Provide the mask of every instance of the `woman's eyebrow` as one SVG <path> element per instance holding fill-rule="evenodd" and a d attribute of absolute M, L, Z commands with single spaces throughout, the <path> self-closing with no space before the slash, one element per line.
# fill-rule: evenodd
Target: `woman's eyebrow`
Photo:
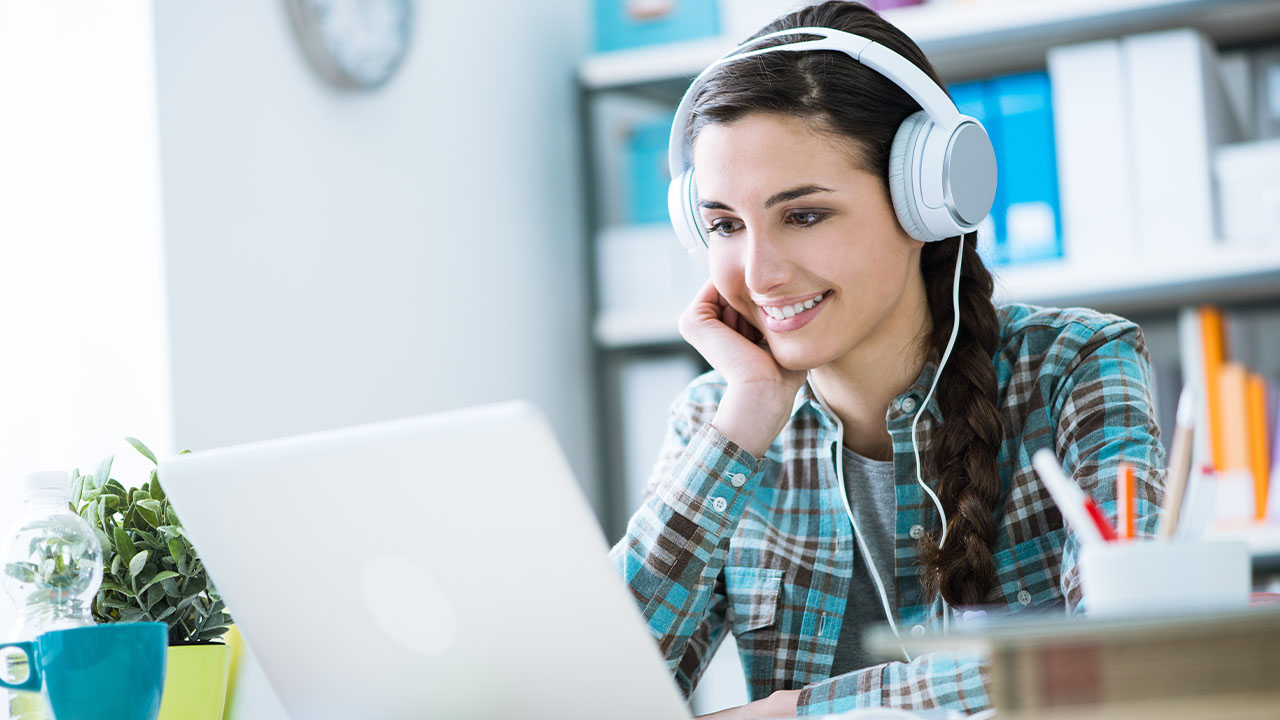
<path fill-rule="evenodd" d="M 829 188 L 812 184 L 808 184 L 789 189 L 775 194 L 766 200 L 764 207 L 768 209 L 776 205 L 813 194 L 834 191 Z M 707 200 L 699 202 L 700 207 L 710 209 L 732 211 L 730 207 L 717 201 Z"/>

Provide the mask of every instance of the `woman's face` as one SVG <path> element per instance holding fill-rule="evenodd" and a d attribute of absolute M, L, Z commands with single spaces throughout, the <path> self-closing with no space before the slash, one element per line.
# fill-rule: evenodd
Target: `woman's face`
<path fill-rule="evenodd" d="M 814 369 L 862 349 L 897 346 L 905 333 L 916 337 L 923 285 L 919 269 L 920 242 L 909 237 L 900 227 L 880 178 L 855 166 L 852 145 L 832 135 L 817 132 L 800 119 L 780 115 L 755 113 L 728 124 L 712 123 L 701 128 L 693 147 L 700 217 L 708 236 L 710 269 L 714 284 L 730 305 L 763 333 L 776 360 L 788 370 Z"/>

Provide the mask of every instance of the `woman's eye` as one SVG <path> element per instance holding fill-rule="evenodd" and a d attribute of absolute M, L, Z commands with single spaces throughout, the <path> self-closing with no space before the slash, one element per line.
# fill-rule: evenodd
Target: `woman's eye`
<path fill-rule="evenodd" d="M 706 230 L 707 234 L 714 234 L 726 237 L 739 229 L 740 224 L 735 221 L 724 219 L 720 219 L 712 222 Z"/>
<path fill-rule="evenodd" d="M 794 212 L 788 214 L 788 221 L 800 227 L 805 227 L 813 225 L 825 219 L 825 214 L 818 212 Z"/>

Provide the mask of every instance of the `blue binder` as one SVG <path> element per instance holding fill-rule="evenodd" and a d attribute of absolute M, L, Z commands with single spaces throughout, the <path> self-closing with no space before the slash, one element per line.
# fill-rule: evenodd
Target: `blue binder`
<path fill-rule="evenodd" d="M 595 50 L 601 52 L 648 45 L 661 44 L 716 36 L 720 31 L 718 2 L 713 0 L 593 0 Z"/>
<path fill-rule="evenodd" d="M 627 175 L 629 179 L 627 191 L 627 222 L 636 224 L 669 222 L 667 196 L 670 179 L 668 164 L 668 146 L 674 115 L 664 115 L 639 123 L 632 127 L 627 145 Z"/>
<path fill-rule="evenodd" d="M 995 78 L 986 83 L 986 104 L 988 112 L 998 116 L 999 138 L 995 145 L 999 183 L 1002 188 L 1003 204 L 997 223 L 1003 242 L 1002 252 L 1009 263 L 1015 264 L 1062 258 L 1063 248 L 1050 84 L 1047 72 L 1033 72 Z"/>

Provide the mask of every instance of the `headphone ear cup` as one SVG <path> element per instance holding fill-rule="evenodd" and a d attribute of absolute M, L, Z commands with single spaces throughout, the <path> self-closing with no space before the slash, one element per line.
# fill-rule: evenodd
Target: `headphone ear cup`
<path fill-rule="evenodd" d="M 694 208 L 694 199 L 696 195 L 692 168 L 688 168 L 682 173 L 672 178 L 668 193 L 668 206 L 669 216 L 677 237 L 681 244 L 688 252 L 692 253 L 705 247 L 705 240 L 702 236 Z"/>
<path fill-rule="evenodd" d="M 900 125 L 892 142 L 888 164 L 890 197 L 898 219 L 905 232 L 914 239 L 929 242 L 935 239 L 926 230 L 918 206 L 921 201 L 915 189 L 917 182 L 915 175 L 919 170 L 915 163 L 918 144 L 925 135 L 924 130 L 933 122 L 926 112 L 922 110 L 907 117 Z"/>

